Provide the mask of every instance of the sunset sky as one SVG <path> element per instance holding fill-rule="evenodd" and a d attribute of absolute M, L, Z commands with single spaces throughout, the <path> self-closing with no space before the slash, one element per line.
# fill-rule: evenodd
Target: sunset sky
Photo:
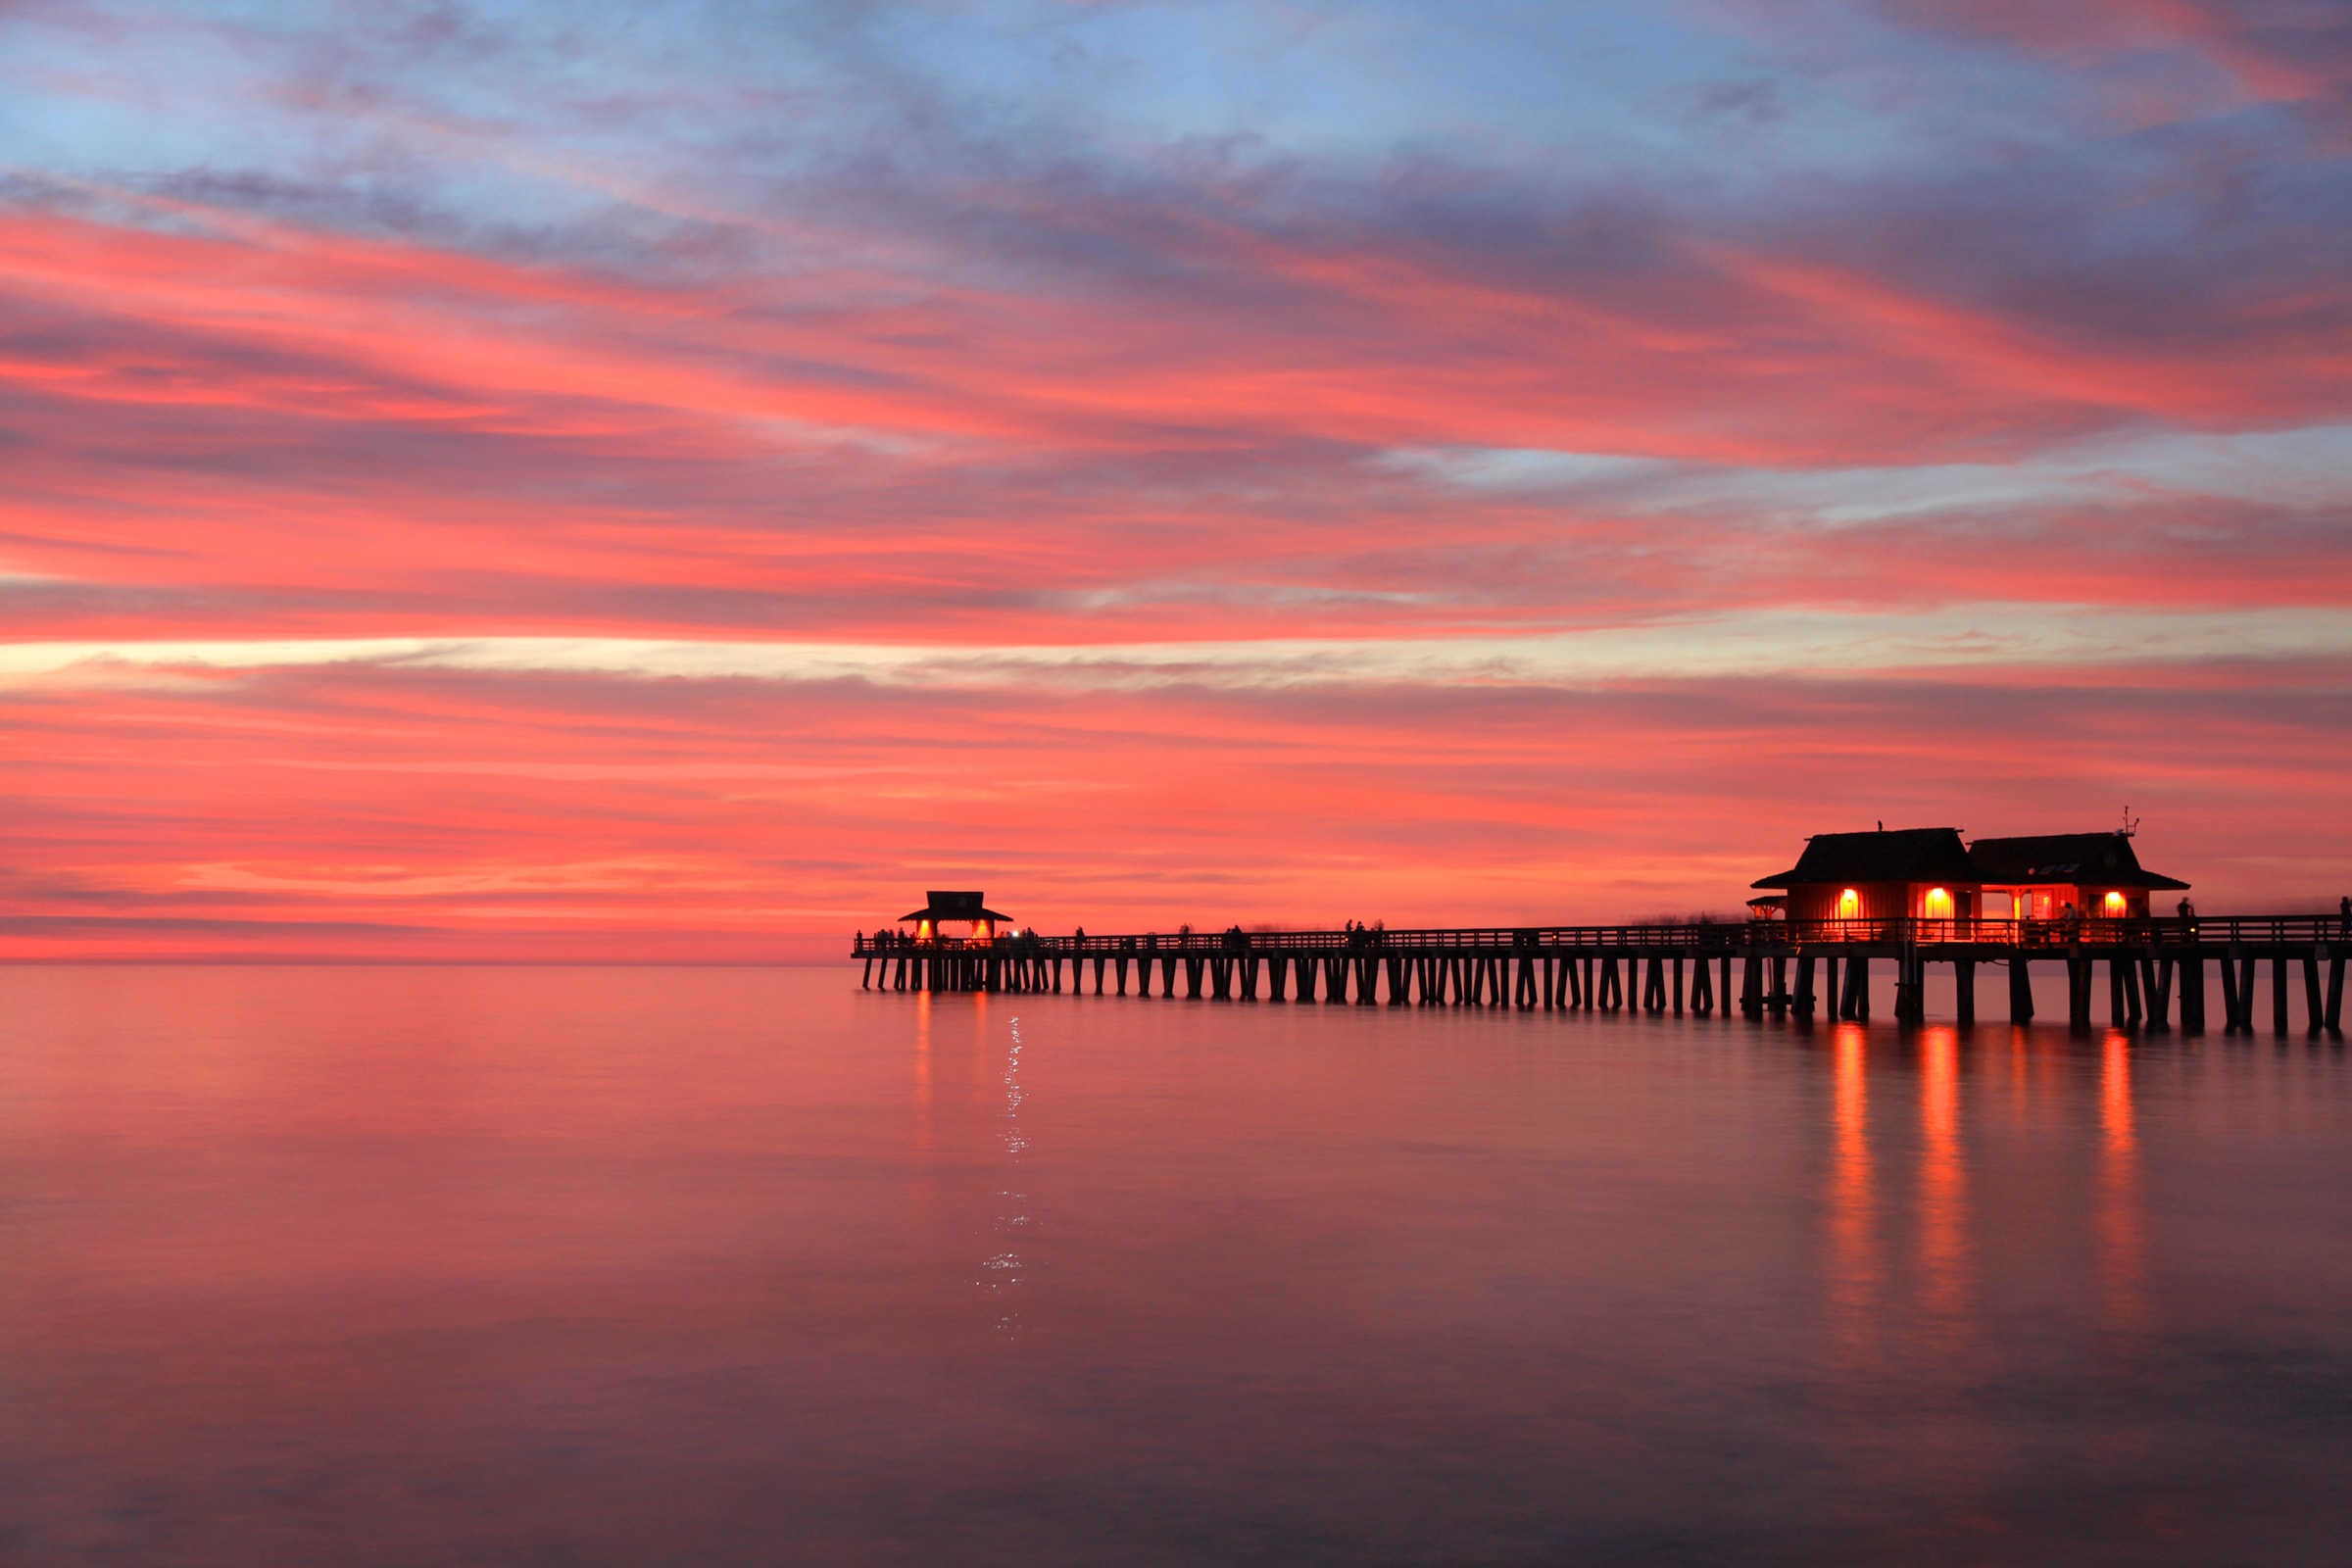
<path fill-rule="evenodd" d="M 2206 910 L 2332 906 L 2352 879 L 2352 22 L 2340 0 L 1626 0 L 1626 4 L 1249 3 L 308 4 L 0 1 L 0 957 L 797 958 L 829 956 L 937 887 L 970 887 L 1039 927 L 1569 921 L 1733 909 L 1813 831 L 1936 824 L 1984 835 L 2106 828 L 2132 809 L 2146 864 L 2192 881 Z"/>

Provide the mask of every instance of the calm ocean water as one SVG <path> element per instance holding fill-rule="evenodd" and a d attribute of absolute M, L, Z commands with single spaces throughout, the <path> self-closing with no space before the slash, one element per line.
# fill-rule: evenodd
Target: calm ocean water
<path fill-rule="evenodd" d="M 1121 1000 L 867 995 L 839 969 L 0 969 L 0 1551 L 8 1564 L 1545 1563 L 2342 1563 L 2352 1535 L 2352 1075 L 2340 1046 L 1983 1026 L 1973 1032 Z"/>

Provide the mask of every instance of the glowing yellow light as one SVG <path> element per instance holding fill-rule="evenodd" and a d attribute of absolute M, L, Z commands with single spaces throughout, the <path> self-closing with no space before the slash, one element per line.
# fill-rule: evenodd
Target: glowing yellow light
<path fill-rule="evenodd" d="M 1839 894 L 1838 908 L 1840 917 L 1851 918 L 1858 914 L 1859 905 L 1858 891 L 1847 887 Z"/>
<path fill-rule="evenodd" d="M 1952 911 L 1952 900 L 1948 890 L 1941 888 L 1933 888 L 1927 894 L 1924 901 L 1924 912 L 1928 918 L 1950 918 Z"/>
<path fill-rule="evenodd" d="M 993 922 L 986 920 L 982 920 L 975 923 L 975 933 L 978 939 L 985 941 L 993 939 Z"/>
<path fill-rule="evenodd" d="M 2126 907 L 2126 897 L 2119 892 L 2109 892 L 2104 896 L 2103 906 L 2108 915 L 2121 915 Z"/>
<path fill-rule="evenodd" d="M 933 935 L 932 922 L 928 919 L 924 919 L 919 922 L 916 935 L 918 941 L 929 941 Z"/>

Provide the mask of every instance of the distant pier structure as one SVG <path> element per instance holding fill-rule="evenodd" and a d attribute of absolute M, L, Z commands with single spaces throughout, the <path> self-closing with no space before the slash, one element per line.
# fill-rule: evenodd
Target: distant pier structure
<path fill-rule="evenodd" d="M 2171 913 L 2152 910 L 2152 895 L 2187 892 L 2188 884 L 2140 867 L 2128 831 L 1964 842 L 1955 828 L 1816 835 L 1790 870 L 1759 880 L 1748 920 L 1611 925 L 1195 932 L 1049 936 L 1017 928 L 975 893 L 935 893 L 896 930 L 856 937 L 865 988 L 891 991 L 1046 993 L 1091 992 L 1215 1001 L 1684 1013 L 1865 1020 L 1872 1014 L 1872 962 L 1892 962 L 1894 1019 L 1923 1022 L 1927 965 L 1952 965 L 1959 1024 L 1977 1022 L 1978 966 L 2004 968 L 2010 1020 L 2033 1020 L 2032 964 L 2064 965 L 2071 1024 L 2091 1025 L 2103 968 L 2111 1023 L 2168 1027 L 2204 1031 L 2216 996 L 2225 1030 L 2256 1028 L 2268 961 L 2268 1022 L 2284 1033 L 2298 982 L 2311 1029 L 2340 1034 L 2345 961 L 2352 953 L 2352 908 L 2338 914 L 2200 916 L 2182 897 Z"/>

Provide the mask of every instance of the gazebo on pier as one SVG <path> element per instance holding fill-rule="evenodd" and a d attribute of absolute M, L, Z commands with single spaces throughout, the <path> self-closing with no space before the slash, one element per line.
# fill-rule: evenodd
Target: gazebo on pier
<path fill-rule="evenodd" d="M 927 906 L 901 917 L 901 924 L 914 924 L 913 942 L 919 945 L 935 942 L 945 934 L 941 928 L 949 923 L 967 925 L 969 939 L 984 942 L 993 940 L 1000 925 L 1010 925 L 1011 917 L 984 906 L 984 894 L 979 891 L 927 891 Z"/>

